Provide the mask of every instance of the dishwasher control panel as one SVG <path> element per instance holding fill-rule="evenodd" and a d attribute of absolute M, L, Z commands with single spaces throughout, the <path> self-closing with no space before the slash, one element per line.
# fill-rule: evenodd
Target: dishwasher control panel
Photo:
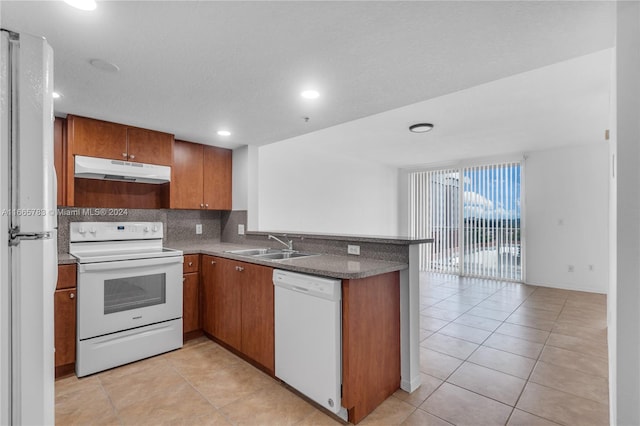
<path fill-rule="evenodd" d="M 294 291 L 303 292 L 313 296 L 320 297 L 330 300 L 341 300 L 341 280 L 302 274 L 288 271 L 274 270 L 273 277 L 274 285 L 284 287 Z"/>

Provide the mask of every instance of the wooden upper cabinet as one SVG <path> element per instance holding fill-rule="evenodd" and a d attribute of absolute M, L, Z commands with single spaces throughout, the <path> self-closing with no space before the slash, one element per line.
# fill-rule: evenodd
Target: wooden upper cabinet
<path fill-rule="evenodd" d="M 56 117 L 54 123 L 54 165 L 57 181 L 57 205 L 66 205 L 66 155 L 66 119 Z"/>
<path fill-rule="evenodd" d="M 231 180 L 232 170 L 232 150 L 182 141 L 176 141 L 174 147 L 174 158 L 172 172 L 170 203 L 171 208 L 219 210 L 232 210 L 232 184 Z"/>
<path fill-rule="evenodd" d="M 143 163 L 172 166 L 173 135 L 161 132 L 144 129 L 89 118 L 67 115 L 67 129 L 71 154 L 76 155 L 131 161 Z"/>
<path fill-rule="evenodd" d="M 203 200 L 206 209 L 217 210 L 232 210 L 232 150 L 209 146 L 204 146 L 204 177 Z"/>
<path fill-rule="evenodd" d="M 72 155 L 78 155 L 94 157 L 127 160 L 127 126 L 115 123 L 70 115 L 67 115 L 67 133 Z M 74 165 L 70 163 L 69 167 L 72 171 Z"/>
<path fill-rule="evenodd" d="M 129 161 L 152 164 L 172 166 L 172 153 L 174 140 L 174 136 L 170 134 L 138 128 L 127 127 L 128 155 Z"/>
<path fill-rule="evenodd" d="M 170 207 L 177 209 L 200 209 L 204 207 L 203 200 L 203 145 L 176 140 L 174 147 L 174 160 L 172 170 L 172 178 L 170 194 Z"/>

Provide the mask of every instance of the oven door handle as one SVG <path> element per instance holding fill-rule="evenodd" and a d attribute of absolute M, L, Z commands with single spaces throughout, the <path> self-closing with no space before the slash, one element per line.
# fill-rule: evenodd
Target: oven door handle
<path fill-rule="evenodd" d="M 116 270 L 130 268 L 137 268 L 150 266 L 165 265 L 177 263 L 183 264 L 183 257 L 162 257 L 160 258 L 140 259 L 124 261 L 104 262 L 99 263 L 81 264 L 79 266 L 79 272 L 98 271 Z"/>

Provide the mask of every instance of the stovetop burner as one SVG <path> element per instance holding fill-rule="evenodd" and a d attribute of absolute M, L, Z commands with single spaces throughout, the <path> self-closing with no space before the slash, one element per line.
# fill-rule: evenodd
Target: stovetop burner
<path fill-rule="evenodd" d="M 159 222 L 73 222 L 70 226 L 70 244 L 69 253 L 78 259 L 78 263 L 91 263 L 179 256 L 183 255 L 183 251 L 163 247 L 163 224 Z"/>

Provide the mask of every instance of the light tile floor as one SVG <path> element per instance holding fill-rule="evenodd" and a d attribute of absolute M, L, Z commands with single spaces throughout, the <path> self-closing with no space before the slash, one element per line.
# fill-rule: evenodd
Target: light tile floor
<path fill-rule="evenodd" d="M 608 425 L 608 390 L 606 298 L 602 295 L 501 282 L 425 273 L 421 277 L 421 366 L 422 386 L 412 394 L 399 390 L 365 419 L 360 424 L 399 425 Z M 80 379 L 70 377 L 56 381 L 56 422 L 61 425 L 71 424 L 286 425 L 329 425 L 338 423 L 266 375 L 207 339 L 201 338 L 187 343 L 183 349 Z"/>

